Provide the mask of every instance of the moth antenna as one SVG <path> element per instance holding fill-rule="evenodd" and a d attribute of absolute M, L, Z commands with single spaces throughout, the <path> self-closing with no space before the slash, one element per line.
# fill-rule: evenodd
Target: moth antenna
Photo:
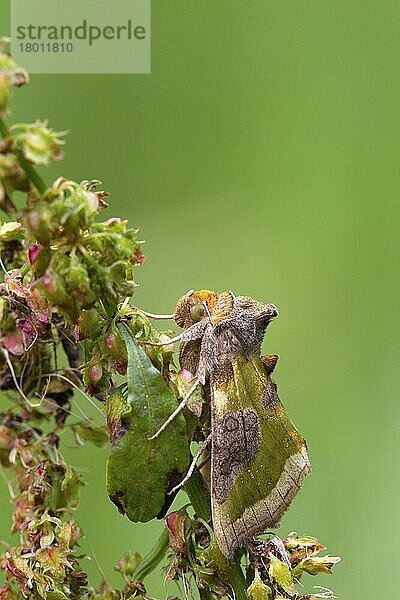
<path fill-rule="evenodd" d="M 204 441 L 196 453 L 193 457 L 191 464 L 187 473 L 183 480 L 171 490 L 168 493 L 169 496 L 176 492 L 183 487 L 184 487 L 192 475 L 194 470 L 196 466 L 197 461 L 206 449 L 212 438 L 211 432 Z"/>
<path fill-rule="evenodd" d="M 153 440 L 157 438 L 181 411 L 185 406 L 188 401 L 196 389 L 200 384 L 197 380 L 194 385 L 190 389 L 177 407 L 155 434 L 148 438 L 148 440 Z"/>
<path fill-rule="evenodd" d="M 159 320 L 167 320 L 174 319 L 175 317 L 175 313 L 166 315 L 160 314 L 155 314 L 145 311 L 141 309 L 135 308 L 135 310 L 141 313 L 147 317 L 152 319 Z"/>
<path fill-rule="evenodd" d="M 181 338 L 183 334 L 182 333 L 173 338 L 169 338 L 167 341 L 157 342 L 145 341 L 141 342 L 142 344 L 154 346 L 162 346 L 171 344 L 181 340 Z"/>

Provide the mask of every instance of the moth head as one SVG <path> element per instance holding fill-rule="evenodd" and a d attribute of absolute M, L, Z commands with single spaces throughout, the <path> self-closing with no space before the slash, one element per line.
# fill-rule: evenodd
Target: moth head
<path fill-rule="evenodd" d="M 269 323 L 276 317 L 279 315 L 277 307 L 273 304 L 265 304 L 257 303 L 254 314 L 254 320 L 256 333 L 259 338 L 261 342 Z"/>
<path fill-rule="evenodd" d="M 253 299 L 253 298 L 246 296 L 237 296 L 235 299 L 235 309 L 240 312 L 245 312 L 251 315 L 255 318 L 262 318 L 271 319 L 279 315 L 279 312 L 275 304 L 270 303 L 268 304 L 264 304 Z"/>
<path fill-rule="evenodd" d="M 275 318 L 275 317 L 279 316 L 279 312 L 275 304 L 270 304 L 264 305 L 265 311 L 267 314 L 269 319 Z"/>
<path fill-rule="evenodd" d="M 178 326 L 185 329 L 209 316 L 212 312 L 217 302 L 217 295 L 215 292 L 207 290 L 202 290 L 198 291 L 192 290 L 179 299 L 175 311 L 175 321 Z"/>
<path fill-rule="evenodd" d="M 235 309 L 234 311 L 235 317 L 244 323 L 252 323 L 255 328 L 256 336 L 259 341 L 261 342 L 267 327 L 271 320 L 278 316 L 279 313 L 277 307 L 273 304 L 264 304 L 246 296 L 235 297 Z"/>

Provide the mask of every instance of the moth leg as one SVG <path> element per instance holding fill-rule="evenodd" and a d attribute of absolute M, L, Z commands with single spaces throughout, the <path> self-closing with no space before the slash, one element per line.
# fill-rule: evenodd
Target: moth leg
<path fill-rule="evenodd" d="M 211 322 L 211 314 L 207 304 L 207 302 L 203 301 L 202 304 L 205 310 L 205 312 L 207 316 L 209 321 Z"/>
<path fill-rule="evenodd" d="M 187 473 L 183 480 L 170 491 L 169 490 L 168 495 L 170 495 L 176 492 L 183 487 L 184 487 L 192 475 L 194 470 L 196 466 L 197 461 L 206 449 L 212 438 L 211 432 L 204 441 L 196 453 L 193 457 L 191 464 Z"/>
<path fill-rule="evenodd" d="M 188 401 L 194 392 L 201 383 L 197 380 L 189 390 L 183 399 L 177 407 L 163 424 L 155 434 L 148 438 L 148 440 L 153 440 L 157 438 L 166 428 L 181 411 L 185 406 Z"/>
<path fill-rule="evenodd" d="M 184 331 L 178 335 L 165 341 L 161 342 L 155 342 L 145 341 L 141 343 L 154 346 L 159 346 L 168 345 L 180 341 L 184 342 L 196 340 L 202 338 L 204 331 L 208 324 L 206 320 L 193 325 L 189 327 Z"/>
<path fill-rule="evenodd" d="M 153 342 L 149 341 L 146 341 L 140 342 L 146 345 L 157 346 L 162 346 L 171 344 L 181 340 L 183 334 L 182 333 L 173 338 L 170 338 L 166 341 Z"/>

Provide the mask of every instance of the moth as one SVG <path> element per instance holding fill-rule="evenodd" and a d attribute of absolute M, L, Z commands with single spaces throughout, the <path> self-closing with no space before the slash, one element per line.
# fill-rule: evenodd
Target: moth
<path fill-rule="evenodd" d="M 278 397 L 276 385 L 270 377 L 278 359 L 276 355 L 261 356 L 261 346 L 268 323 L 279 314 L 275 304 L 263 304 L 247 296 L 236 296 L 231 292 L 216 293 L 208 290 L 192 291 L 179 298 L 174 315 L 175 321 L 184 331 L 175 340 L 180 340 L 180 366 L 194 375 L 193 391 L 199 384 L 209 391 L 211 402 L 211 489 L 213 527 L 220 549 L 226 557 L 231 558 L 237 548 L 247 544 L 255 536 L 270 528 L 278 528 L 281 517 L 299 490 L 304 479 L 311 470 L 306 443 L 293 424 Z"/>

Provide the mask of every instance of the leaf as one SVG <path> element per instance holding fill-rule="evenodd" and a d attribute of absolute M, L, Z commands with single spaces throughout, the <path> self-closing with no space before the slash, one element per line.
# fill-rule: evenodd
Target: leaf
<path fill-rule="evenodd" d="M 139 345 L 132 332 L 125 326 L 121 324 L 120 329 L 126 343 L 128 355 L 128 398 L 123 398 L 118 393 L 115 405 L 112 396 L 107 403 L 107 419 L 112 438 L 112 448 L 107 465 L 107 489 L 110 497 L 122 513 L 126 514 L 130 520 L 146 522 L 160 514 L 168 499 L 167 492 L 187 471 L 189 464 L 189 450 L 184 417 L 180 413 L 155 440 L 147 439 L 158 430 L 177 406 L 176 398 L 159 371 L 154 367 L 146 354 Z"/>
<path fill-rule="evenodd" d="M 296 532 L 291 532 L 284 541 L 284 545 L 290 554 L 290 561 L 292 565 L 297 565 L 304 559 L 313 556 L 326 549 L 324 545 L 320 544 L 317 538 L 309 536 L 298 536 Z"/>
<path fill-rule="evenodd" d="M 41 549 L 49 547 L 53 543 L 55 536 L 53 529 L 49 529 L 46 534 L 42 535 L 40 538 L 40 545 Z"/>
<path fill-rule="evenodd" d="M 277 585 L 287 593 L 292 596 L 296 593 L 293 582 L 292 575 L 288 566 L 272 554 L 271 552 L 269 556 L 270 560 L 269 575 L 272 580 L 274 580 Z"/>
<path fill-rule="evenodd" d="M 320 573 L 325 573 L 332 574 L 332 569 L 334 565 L 341 561 L 341 557 L 333 557 L 329 555 L 324 556 L 312 556 L 307 558 L 303 560 L 294 568 L 293 572 L 293 576 L 299 579 L 303 572 L 306 572 L 311 575 L 316 575 Z"/>
<path fill-rule="evenodd" d="M 319 544 L 319 542 L 317 538 L 310 536 L 305 536 L 307 535 L 300 536 L 295 532 L 290 532 L 283 542 L 288 550 L 292 550 L 299 547 L 306 547 L 304 548 L 315 546 Z"/>
<path fill-rule="evenodd" d="M 87 441 L 92 443 L 98 447 L 104 447 L 107 442 L 108 438 L 106 431 L 103 427 L 92 426 L 86 422 L 80 422 L 72 425 L 72 429 L 76 440 L 79 445 L 83 445 Z"/>
<path fill-rule="evenodd" d="M 38 122 L 31 124 L 23 124 L 13 125 L 11 129 L 19 147 L 22 151 L 26 159 L 35 164 L 47 164 L 52 160 L 59 160 L 62 156 L 60 145 L 64 143 L 60 138 L 67 132 L 56 132 L 48 128 L 46 122 Z"/>
<path fill-rule="evenodd" d="M 11 222 L 1 223 L 0 221 L 0 239 L 3 241 L 7 241 L 15 239 L 22 239 L 23 235 L 22 234 L 23 228 L 20 222 Z"/>
<path fill-rule="evenodd" d="M 258 571 L 256 571 L 253 581 L 247 589 L 247 595 L 250 600 L 267 600 L 271 597 L 272 591 L 270 587 L 263 582 L 260 576 Z"/>
<path fill-rule="evenodd" d="M 68 597 L 60 590 L 54 589 L 46 593 L 46 600 L 68 600 Z"/>
<path fill-rule="evenodd" d="M 134 553 L 128 552 L 123 559 L 119 560 L 117 564 L 114 569 L 122 574 L 128 578 L 133 576 L 137 567 L 143 559 L 142 555 L 136 552 Z"/>
<path fill-rule="evenodd" d="M 79 505 L 79 497 L 80 487 L 85 484 L 79 474 L 68 465 L 66 469 L 57 471 L 53 475 L 52 493 L 49 499 L 49 505 L 52 509 L 56 509 L 64 507 L 75 508 Z"/>

